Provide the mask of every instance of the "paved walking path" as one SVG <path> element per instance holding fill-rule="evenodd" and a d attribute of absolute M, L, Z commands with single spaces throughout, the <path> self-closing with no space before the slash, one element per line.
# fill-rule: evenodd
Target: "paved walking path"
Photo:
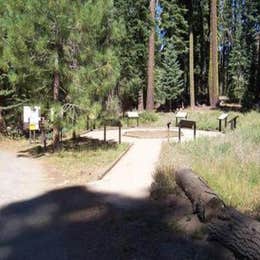
<path fill-rule="evenodd" d="M 127 137 L 123 135 L 122 140 L 124 142 L 132 143 L 133 145 L 128 152 L 110 171 L 102 180 L 87 185 L 88 189 L 94 192 L 99 192 L 111 194 L 112 195 L 106 197 L 107 201 L 120 206 L 126 206 L 129 204 L 128 199 L 138 199 L 142 200 L 148 198 L 150 194 L 150 188 L 153 181 L 153 176 L 160 153 L 162 142 L 167 140 L 165 139 L 140 139 Z M 193 130 L 187 130 L 183 130 L 184 135 L 181 141 L 185 141 L 193 139 Z M 103 131 L 95 131 L 85 135 L 89 137 L 101 139 L 103 138 Z M 110 130 L 107 134 L 107 139 L 118 140 L 118 130 Z M 219 133 L 216 132 L 197 131 L 197 136 L 214 136 Z M 122 132 L 123 134 L 127 131 L 135 131 L 136 129 L 127 129 Z M 177 141 L 177 138 L 172 138 L 171 140 Z M 146 129 L 138 129 L 139 130 L 144 130 L 149 131 Z"/>

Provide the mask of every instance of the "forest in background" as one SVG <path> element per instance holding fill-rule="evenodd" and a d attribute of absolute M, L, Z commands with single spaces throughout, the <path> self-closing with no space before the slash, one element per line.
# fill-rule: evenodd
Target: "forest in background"
<path fill-rule="evenodd" d="M 21 121 L 22 109 L 24 105 L 40 105 L 44 115 L 51 108 L 55 111 L 56 119 L 53 127 L 55 135 L 59 128 L 59 119 L 62 113 L 67 124 L 75 125 L 88 117 L 95 118 L 133 109 L 144 110 L 162 109 L 167 110 L 182 106 L 209 105 L 216 107 L 219 95 L 228 96 L 232 102 L 237 102 L 250 109 L 259 103 L 260 96 L 260 2 L 256 0 L 195 0 L 191 1 L 179 0 L 135 0 L 78 0 L 74 1 L 64 0 L 59 1 L 49 0 L 26 0 L 12 1 L 0 0 L 0 86 L 0 128 L 3 133 L 7 125 L 16 124 Z"/>

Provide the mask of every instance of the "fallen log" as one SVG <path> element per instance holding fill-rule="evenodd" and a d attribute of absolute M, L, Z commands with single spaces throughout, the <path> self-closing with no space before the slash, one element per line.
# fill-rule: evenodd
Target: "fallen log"
<path fill-rule="evenodd" d="M 243 214 L 232 208 L 225 207 L 218 214 L 208 225 L 209 235 L 209 240 L 216 241 L 228 248 L 234 252 L 238 258 L 245 259 L 251 259 L 260 260 L 260 223 L 257 221 Z"/>
<path fill-rule="evenodd" d="M 175 177 L 176 183 L 181 187 L 186 195 L 192 203 L 194 213 L 197 214 L 200 220 L 208 223 L 208 239 L 218 242 L 228 249 L 232 250 L 235 255 L 240 259 L 260 259 L 260 222 L 257 221 L 245 215 L 230 207 L 227 207 L 221 199 L 210 188 L 203 179 L 199 177 L 189 169 L 183 169 L 175 172 Z"/>
<path fill-rule="evenodd" d="M 203 222 L 207 222 L 213 217 L 215 217 L 217 213 L 224 205 L 223 201 L 211 190 L 204 180 L 195 174 L 189 169 L 183 169 L 175 172 L 175 179 L 176 183 L 180 186 L 186 195 L 192 203 L 193 213 L 198 215 L 199 219 Z"/>

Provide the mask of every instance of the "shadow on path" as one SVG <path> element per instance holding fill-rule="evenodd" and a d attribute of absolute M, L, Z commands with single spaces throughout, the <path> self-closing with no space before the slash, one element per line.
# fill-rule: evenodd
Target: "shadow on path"
<path fill-rule="evenodd" d="M 0 210 L 0 259 L 14 259 L 61 260 L 70 259 L 74 260 L 81 259 L 221 259 L 221 251 L 217 245 L 217 250 L 206 242 L 196 242 L 174 233 L 166 223 L 167 207 L 146 201 L 132 201 L 140 207 L 126 210 L 119 209 L 103 202 L 104 194 L 93 194 L 84 187 L 76 186 L 58 190 L 54 190 L 33 199 L 12 204 Z M 178 209 L 178 201 L 174 206 Z"/>

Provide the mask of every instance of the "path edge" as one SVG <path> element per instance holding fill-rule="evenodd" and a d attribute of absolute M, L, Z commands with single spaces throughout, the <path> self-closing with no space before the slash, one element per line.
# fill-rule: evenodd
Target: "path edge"
<path fill-rule="evenodd" d="M 122 152 L 118 158 L 114 161 L 113 162 L 102 174 L 98 179 L 97 181 L 101 181 L 119 162 L 126 154 L 132 147 L 135 144 L 131 143 L 128 143 L 128 146 L 126 150 Z"/>

